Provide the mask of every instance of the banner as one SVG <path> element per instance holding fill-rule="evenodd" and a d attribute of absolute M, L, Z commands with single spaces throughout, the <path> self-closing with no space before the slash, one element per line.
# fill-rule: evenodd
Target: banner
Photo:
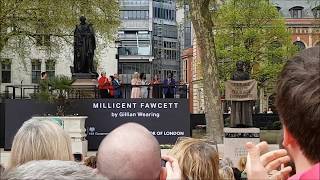
<path fill-rule="evenodd" d="M 183 136 L 190 136 L 190 115 L 188 109 L 188 99 L 79 99 L 73 101 L 68 109 L 70 114 L 77 114 L 81 116 L 89 116 L 85 124 L 89 150 L 97 150 L 103 138 L 114 129 L 122 124 L 129 122 L 135 122 L 144 126 L 156 137 L 160 144 L 174 144 L 177 138 Z M 47 104 L 30 100 L 23 100 L 13 99 L 5 101 L 5 149 L 10 149 L 13 137 L 22 124 L 27 120 L 33 116 L 38 116 L 45 113 L 54 114 L 56 109 L 55 104 Z M 16 113 L 18 109 L 19 113 Z"/>
<path fill-rule="evenodd" d="M 235 101 L 247 101 L 254 100 L 258 99 L 257 94 L 257 81 L 253 80 L 239 81 L 234 81 L 230 80 L 225 82 L 225 98 L 226 100 Z"/>

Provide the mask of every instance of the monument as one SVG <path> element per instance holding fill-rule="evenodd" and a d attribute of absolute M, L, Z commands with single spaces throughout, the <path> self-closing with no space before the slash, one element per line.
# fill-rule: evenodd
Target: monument
<path fill-rule="evenodd" d="M 248 72 L 244 71 L 245 64 L 241 61 L 236 62 L 237 70 L 232 74 L 231 81 L 227 81 L 225 85 L 226 85 L 226 100 L 231 100 L 231 118 L 230 127 L 253 127 L 252 114 L 252 100 L 257 100 L 257 84 L 255 80 L 251 80 Z"/>
<path fill-rule="evenodd" d="M 93 61 L 94 57 L 94 53 L 96 48 L 96 42 L 94 29 L 92 24 L 88 24 L 85 17 L 81 15 L 80 20 L 80 24 L 76 25 L 74 32 L 74 65 L 71 69 L 73 79 L 75 79 L 74 83 L 72 84 L 73 88 L 77 91 L 76 93 L 84 96 L 92 98 L 96 96 L 93 90 L 97 85 L 97 79 L 98 75 L 96 72 Z"/>
<path fill-rule="evenodd" d="M 94 73 L 95 71 L 93 65 L 94 52 L 96 48 L 96 43 L 94 30 L 92 26 L 92 24 L 88 24 L 85 17 L 81 15 L 80 20 L 80 24 L 75 26 L 76 27 L 74 31 L 74 65 L 73 70 L 74 68 L 74 73 Z"/>
<path fill-rule="evenodd" d="M 260 142 L 260 128 L 253 128 L 252 113 L 252 101 L 257 99 L 257 83 L 254 79 L 250 79 L 249 73 L 245 71 L 245 63 L 239 60 L 236 64 L 236 71 L 232 74 L 231 79 L 225 83 L 225 99 L 231 102 L 231 117 L 230 128 L 224 128 L 224 147 L 229 147 L 224 149 L 224 155 L 232 160 L 235 165 L 242 156 L 246 156 L 245 143 L 250 141 L 256 143 Z"/>

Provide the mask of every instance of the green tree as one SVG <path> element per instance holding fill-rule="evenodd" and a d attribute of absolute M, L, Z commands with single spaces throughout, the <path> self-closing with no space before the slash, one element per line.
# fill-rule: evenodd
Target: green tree
<path fill-rule="evenodd" d="M 256 79 L 261 84 L 267 81 L 274 81 L 288 58 L 297 50 L 292 43 L 290 34 L 286 27 L 284 19 L 272 4 L 264 0 L 229 0 L 225 3 L 224 3 L 214 15 L 216 24 L 216 50 L 219 61 L 219 69 L 220 83 L 222 86 L 224 81 L 230 79 L 231 74 L 235 69 L 235 65 L 236 61 L 242 60 L 246 62 L 248 71 L 251 75 L 251 77 Z"/>
<path fill-rule="evenodd" d="M 9 46 L 19 48 L 23 48 L 27 45 L 23 42 L 28 42 L 32 41 L 36 43 L 36 39 L 44 35 L 63 38 L 72 42 L 68 37 L 72 36 L 75 25 L 79 23 L 79 16 L 83 15 L 87 17 L 89 23 L 93 24 L 97 34 L 106 40 L 110 40 L 113 35 L 114 35 L 119 24 L 119 6 L 117 0 L 63 0 L 65 1 L 57 0 L 0 0 L 0 53 L 5 46 Z M 15 41 L 8 41 L 13 39 Z"/>
<path fill-rule="evenodd" d="M 291 45 L 289 35 L 287 31 L 283 20 L 275 8 L 265 0 L 231 0 L 227 1 L 211 0 L 180 0 L 180 2 L 189 4 L 190 8 L 190 16 L 195 32 L 203 76 L 203 81 L 205 104 L 205 110 L 207 125 L 207 136 L 210 138 L 215 138 L 218 142 L 222 142 L 223 130 L 223 124 L 220 89 L 222 82 L 230 77 L 233 70 L 234 72 L 234 63 L 238 60 L 245 60 L 248 64 L 248 70 L 255 69 L 253 76 L 257 78 L 266 79 L 274 78 L 283 65 L 284 59 L 291 54 L 290 51 L 295 48 Z"/>

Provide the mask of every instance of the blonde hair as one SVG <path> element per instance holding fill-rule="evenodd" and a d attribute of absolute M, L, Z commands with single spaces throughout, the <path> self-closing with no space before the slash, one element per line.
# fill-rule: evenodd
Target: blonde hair
<path fill-rule="evenodd" d="M 245 170 L 247 158 L 243 156 L 243 157 L 240 158 L 238 163 L 238 167 L 241 172 Z"/>
<path fill-rule="evenodd" d="M 64 160 L 66 161 L 73 160 L 73 157 L 71 147 L 71 143 L 69 135 L 58 125 L 53 122 L 46 120 L 41 120 L 31 119 L 23 123 L 23 124 L 16 134 L 14 138 L 11 150 L 11 155 L 9 163 L 9 169 L 20 165 L 33 160 Z"/>
<path fill-rule="evenodd" d="M 133 79 L 139 79 L 139 73 L 138 72 L 134 72 L 133 77 Z"/>
<path fill-rule="evenodd" d="M 219 177 L 219 157 L 218 153 L 213 146 L 199 139 L 188 138 L 181 141 L 177 144 L 170 150 L 169 154 L 177 158 L 182 172 L 182 179 L 195 179 L 199 180 L 218 179 Z"/>
<path fill-rule="evenodd" d="M 236 179 L 234 177 L 233 169 L 229 166 L 226 166 L 220 169 L 219 170 L 220 179 L 225 180 L 232 180 Z"/>

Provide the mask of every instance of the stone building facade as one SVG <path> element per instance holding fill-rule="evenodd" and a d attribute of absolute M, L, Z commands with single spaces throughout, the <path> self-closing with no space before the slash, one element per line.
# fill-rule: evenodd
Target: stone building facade
<path fill-rule="evenodd" d="M 0 92 L 2 95 L 5 91 L 6 86 L 16 86 L 16 94 L 20 96 L 21 94 L 19 86 L 21 85 L 25 86 L 27 85 L 31 87 L 23 92 L 26 95 L 33 92 L 32 86 L 39 84 L 38 83 L 42 72 L 47 71 L 50 78 L 57 75 L 63 75 L 71 77 L 71 71 L 70 66 L 73 66 L 73 45 L 62 40 L 51 37 L 47 39 L 40 39 L 45 42 L 39 42 L 33 43 L 32 41 L 26 42 L 26 49 L 22 52 L 17 48 L 13 48 L 5 47 L 1 53 L 0 51 Z M 98 73 L 105 71 L 110 75 L 116 73 L 117 65 L 116 55 L 117 51 L 113 44 L 108 45 L 100 39 L 96 39 L 98 44 L 95 53 L 94 61 L 96 61 L 96 66 Z M 50 47 L 50 42 L 55 42 L 59 47 Z M 7 42 L 11 45 L 15 43 L 14 38 Z M 12 88 L 9 88 L 10 93 L 12 93 Z"/>

